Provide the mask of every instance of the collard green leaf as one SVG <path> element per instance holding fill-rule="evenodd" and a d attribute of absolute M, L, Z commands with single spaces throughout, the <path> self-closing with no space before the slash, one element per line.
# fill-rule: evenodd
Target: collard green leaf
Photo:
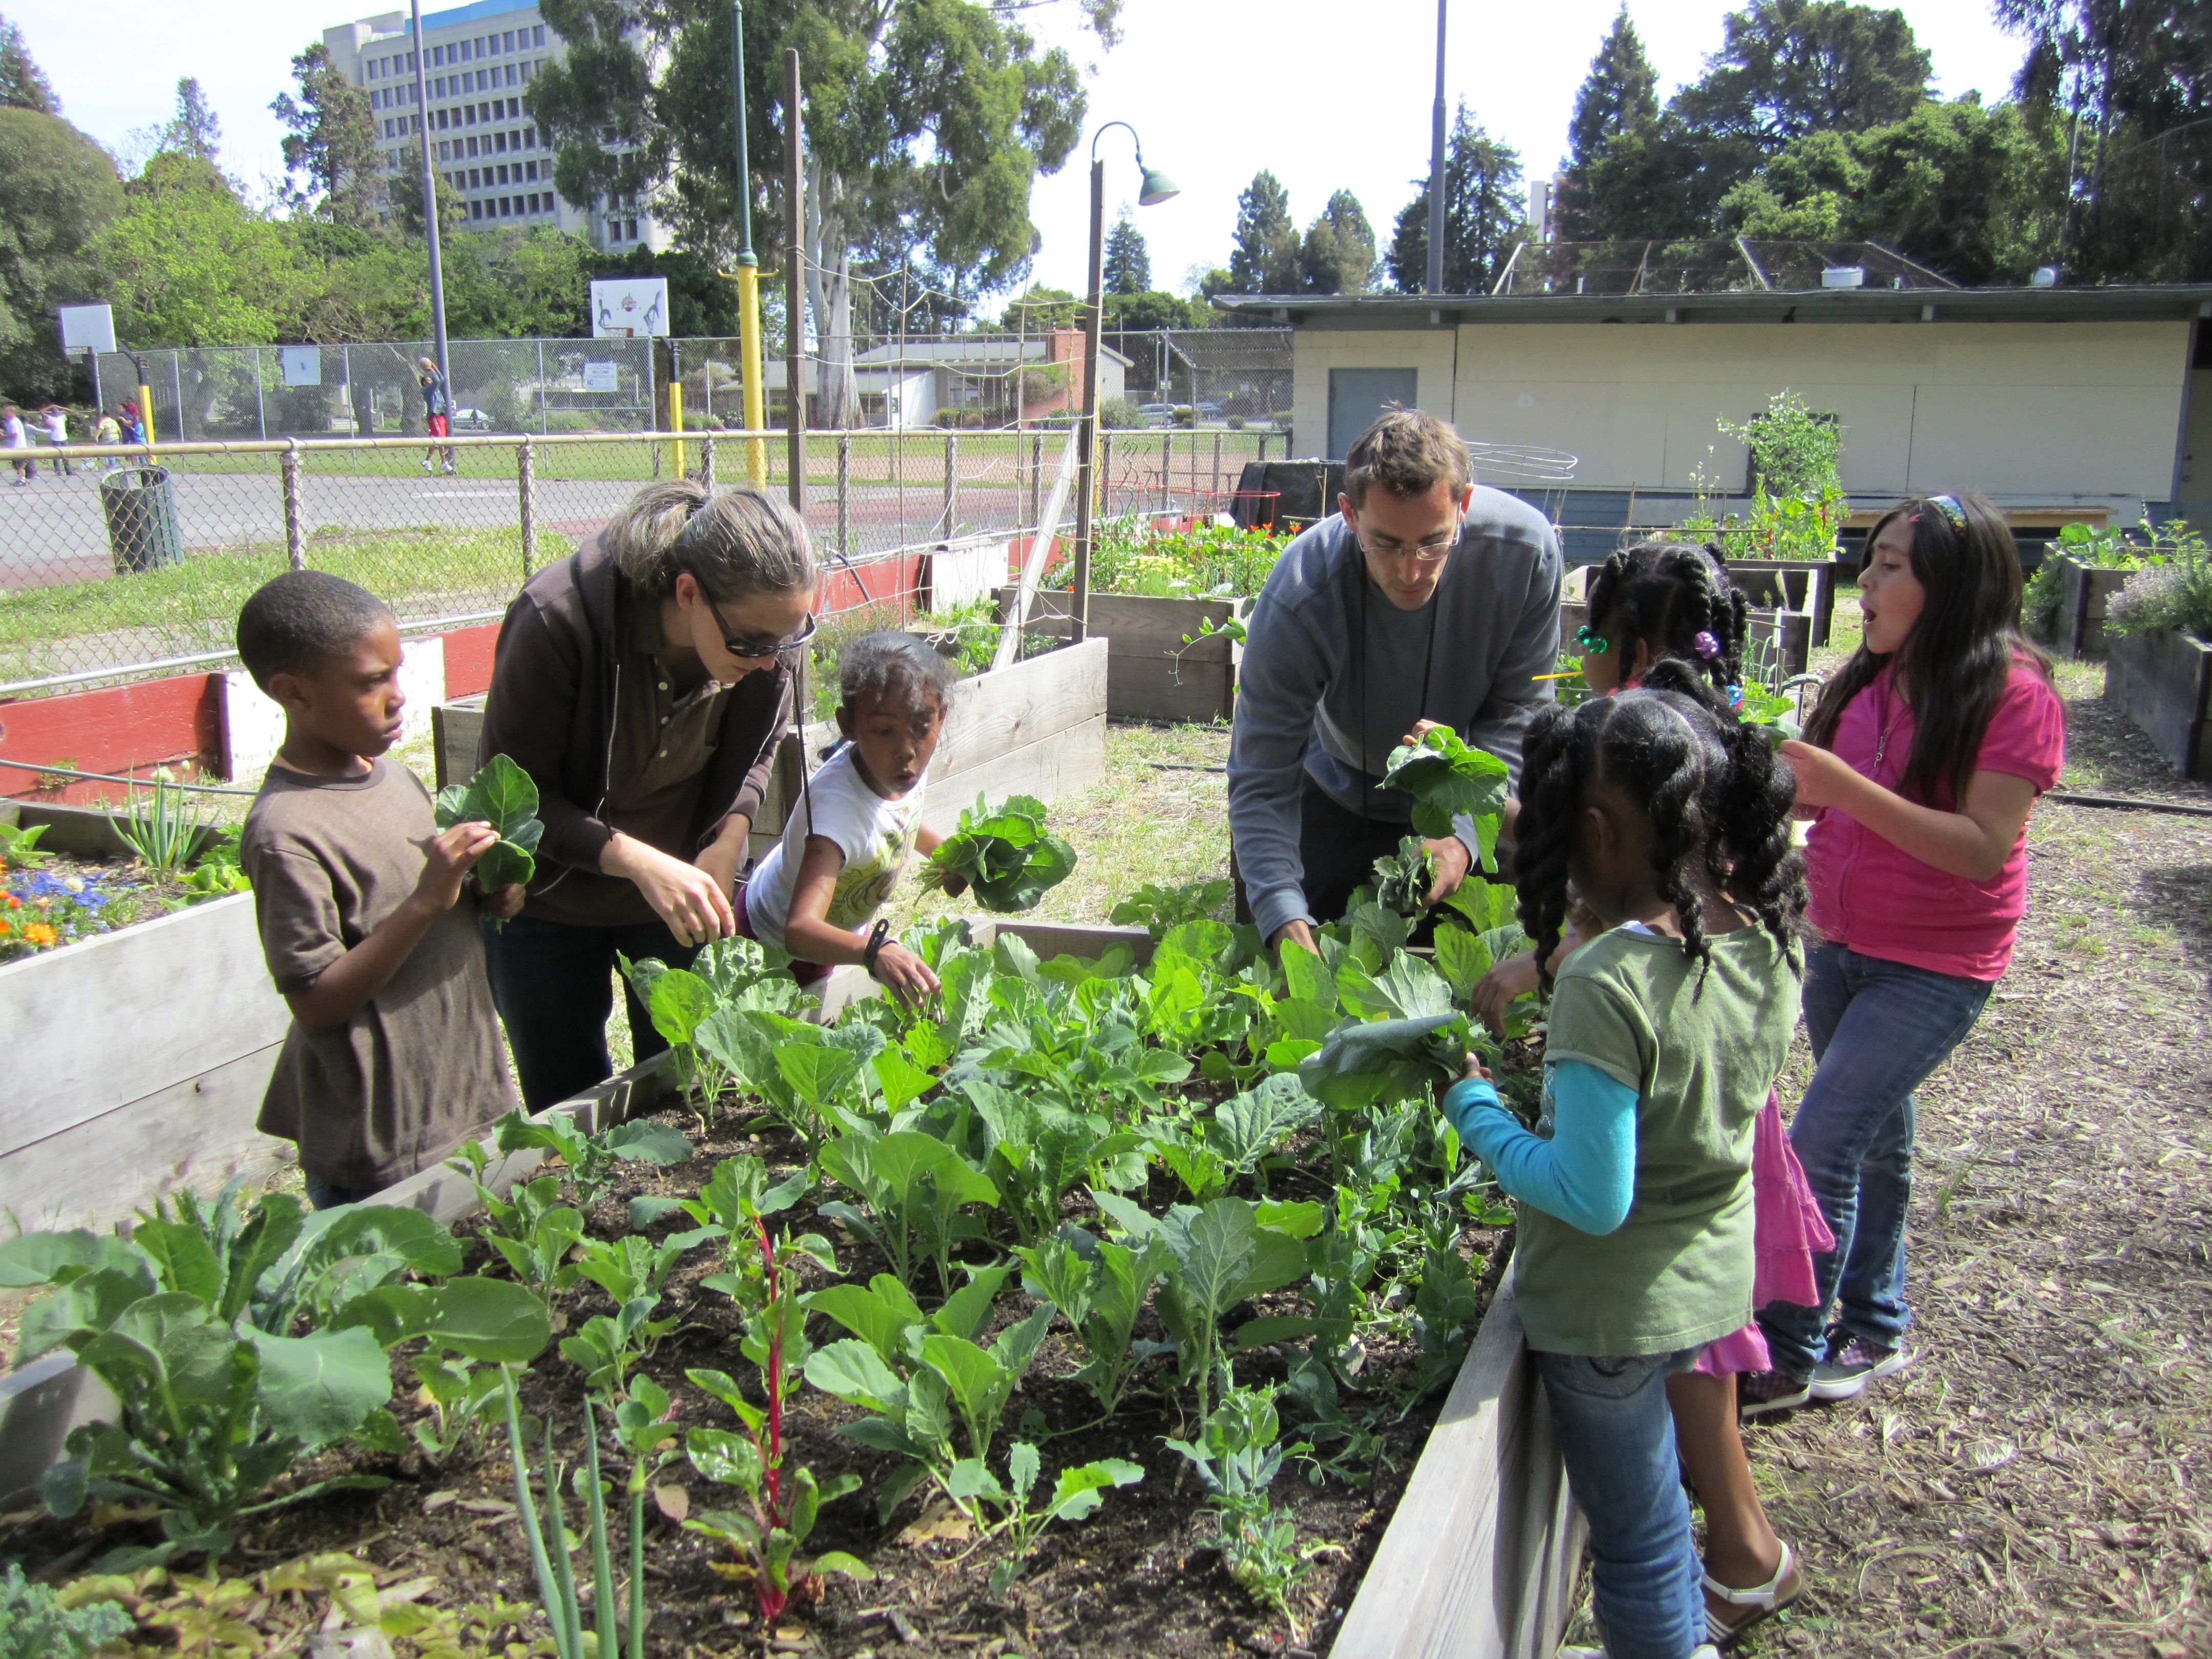
<path fill-rule="evenodd" d="M 1031 909 L 1045 892 L 1066 879 L 1078 863 L 1078 855 L 1066 841 L 1046 830 L 1044 805 L 1027 796 L 1012 796 L 994 811 L 979 796 L 975 810 L 963 810 L 959 828 L 933 854 L 922 875 L 923 886 L 942 890 L 954 878 L 965 881 L 984 908 L 1001 915 Z"/>
<path fill-rule="evenodd" d="M 1347 1024 L 1333 1034 L 1320 1051 L 1300 1063 L 1299 1074 L 1308 1091 L 1333 1109 L 1347 1109 L 1421 1097 L 1438 1085 L 1459 1078 L 1472 1038 L 1465 1014 L 1447 1012 L 1422 1018 Z"/>
<path fill-rule="evenodd" d="M 501 839 L 475 867 L 480 884 L 489 891 L 510 884 L 527 883 L 534 874 L 534 856 L 544 829 L 537 816 L 539 802 L 538 787 L 526 771 L 509 757 L 496 754 L 465 785 L 450 786 L 436 797 L 436 823 L 441 830 L 463 823 L 484 822 L 496 830 Z"/>
<path fill-rule="evenodd" d="M 1413 828 L 1421 836 L 1438 840 L 1455 834 L 1455 819 L 1463 815 L 1478 821 L 1501 816 L 1510 787 L 1510 769 L 1502 759 L 1467 745 L 1450 727 L 1437 726 L 1425 732 L 1417 744 L 1401 746 L 1393 751 L 1383 780 L 1384 787 L 1402 790 L 1414 798 Z M 1494 863 L 1486 856 L 1485 867 L 1494 868 Z"/>

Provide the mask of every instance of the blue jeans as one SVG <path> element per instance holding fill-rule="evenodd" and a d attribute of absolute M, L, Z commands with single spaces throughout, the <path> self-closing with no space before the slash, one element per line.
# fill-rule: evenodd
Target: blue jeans
<path fill-rule="evenodd" d="M 1534 1355 L 1559 1433 L 1571 1491 L 1589 1522 L 1594 1596 L 1610 1659 L 1686 1659 L 1705 1638 L 1701 1568 L 1678 1463 L 1674 1431 L 1665 1387 L 1667 1376 L 1692 1368 L 1698 1349 L 1668 1354 L 1598 1358 L 1539 1352 Z"/>
<path fill-rule="evenodd" d="M 488 916 L 481 921 L 494 1000 L 506 1030 L 525 1106 L 533 1114 L 593 1086 L 612 1073 L 605 1028 L 612 1011 L 612 981 L 618 951 L 633 962 L 654 957 L 673 967 L 690 967 L 699 948 L 679 945 L 663 921 L 599 928 L 533 919 L 526 912 L 497 928 Z M 624 994 L 635 1060 L 644 1061 L 669 1047 L 625 981 Z"/>
<path fill-rule="evenodd" d="M 313 1210 L 319 1211 L 361 1202 L 374 1195 L 377 1188 L 360 1189 L 341 1188 L 309 1176 L 304 1182 L 306 1194 Z"/>
<path fill-rule="evenodd" d="M 1869 957 L 1834 944 L 1820 944 L 1808 952 L 1802 1006 L 1817 1068 L 1790 1126 L 1790 1140 L 1838 1247 L 1813 1258 L 1820 1307 L 1773 1303 L 1758 1313 L 1777 1370 L 1804 1376 L 1826 1357 L 1827 1305 L 1838 1303 L 1837 1322 L 1848 1334 L 1883 1348 L 1897 1347 L 1911 1318 L 1904 1294 L 1916 1107 L 1914 1091 L 1974 1027 L 1994 984 Z"/>

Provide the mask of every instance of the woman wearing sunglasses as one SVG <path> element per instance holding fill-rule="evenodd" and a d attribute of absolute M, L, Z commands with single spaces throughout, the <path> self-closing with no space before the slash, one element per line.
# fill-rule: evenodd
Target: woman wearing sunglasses
<path fill-rule="evenodd" d="M 479 757 L 511 756 L 538 783 L 544 832 L 523 912 L 486 938 L 495 999 L 506 1024 L 525 1103 L 534 1111 L 598 1083 L 611 1071 L 605 1035 L 617 955 L 687 965 L 705 943 L 735 931 L 732 896 L 773 762 L 774 738 L 787 719 L 797 653 L 812 633 L 817 572 L 805 524 L 782 501 L 747 488 L 714 492 L 684 481 L 649 486 L 580 551 L 534 575 L 507 611 L 499 638 Z M 666 1047 L 634 994 L 625 991 L 635 1054 L 641 1061 Z"/>

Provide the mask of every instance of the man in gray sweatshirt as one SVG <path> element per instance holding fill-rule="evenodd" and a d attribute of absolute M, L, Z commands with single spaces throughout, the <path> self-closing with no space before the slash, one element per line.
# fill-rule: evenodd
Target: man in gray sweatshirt
<path fill-rule="evenodd" d="M 1522 732 L 1536 705 L 1549 699 L 1558 651 L 1562 557 L 1554 531 L 1540 513 L 1504 492 L 1470 485 L 1465 447 L 1447 424 L 1418 410 L 1389 411 L 1350 447 L 1340 514 L 1311 526 L 1286 549 L 1255 602 L 1243 660 L 1228 770 L 1229 816 L 1239 882 L 1239 906 L 1272 945 L 1288 936 L 1310 946 L 1310 923 L 1338 917 L 1353 888 L 1373 878 L 1372 865 L 1410 832 L 1411 798 L 1379 784 L 1391 750 L 1431 722 L 1452 726 L 1468 744 L 1505 759 L 1518 781 Z M 1436 872 L 1433 903 L 1463 882 L 1475 858 L 1470 837 L 1428 842 Z"/>

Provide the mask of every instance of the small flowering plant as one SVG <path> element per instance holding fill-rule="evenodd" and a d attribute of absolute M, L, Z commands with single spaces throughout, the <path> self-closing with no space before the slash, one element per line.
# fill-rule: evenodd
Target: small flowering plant
<path fill-rule="evenodd" d="M 84 876 L 9 867 L 0 876 L 0 962 L 42 951 L 106 929 L 100 914 L 125 884 L 95 875 Z"/>

